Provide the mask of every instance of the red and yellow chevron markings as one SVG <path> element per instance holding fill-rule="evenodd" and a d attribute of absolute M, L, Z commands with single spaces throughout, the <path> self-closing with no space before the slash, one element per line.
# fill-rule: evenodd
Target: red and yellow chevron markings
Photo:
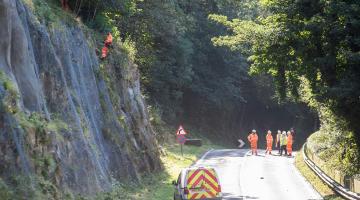
<path fill-rule="evenodd" d="M 189 189 L 188 199 L 195 199 L 212 198 L 217 196 L 221 191 L 221 189 L 217 178 L 214 170 L 212 169 L 201 168 L 194 170 L 190 170 L 187 175 L 187 186 Z"/>

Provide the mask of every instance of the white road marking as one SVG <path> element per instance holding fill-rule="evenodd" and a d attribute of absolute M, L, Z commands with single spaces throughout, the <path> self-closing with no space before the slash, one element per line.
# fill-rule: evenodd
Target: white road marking
<path fill-rule="evenodd" d="M 213 151 L 214 151 L 214 149 L 210 149 L 212 150 L 207 151 L 200 159 L 193 164 L 193 166 L 200 165 L 201 165 L 201 162 L 202 164 L 207 155 Z"/>
<path fill-rule="evenodd" d="M 294 158 L 283 157 L 277 156 L 265 155 L 263 150 L 259 150 L 259 156 L 251 156 L 251 151 L 239 149 L 225 149 L 221 150 L 212 150 L 204 154 L 196 164 L 196 166 L 206 166 L 213 167 L 218 173 L 223 192 L 224 200 L 262 199 L 268 200 L 311 199 L 323 199 L 299 173 L 293 164 L 294 162 Z"/>

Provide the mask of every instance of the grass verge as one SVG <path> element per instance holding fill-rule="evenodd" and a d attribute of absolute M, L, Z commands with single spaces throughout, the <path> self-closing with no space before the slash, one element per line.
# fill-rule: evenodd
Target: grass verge
<path fill-rule="evenodd" d="M 341 196 L 336 193 L 325 183 L 316 175 L 308 165 L 304 162 L 302 153 L 298 153 L 296 156 L 295 161 L 295 165 L 298 169 L 300 172 L 320 194 L 324 199 L 325 200 L 344 200 Z"/>
<path fill-rule="evenodd" d="M 203 139 L 203 144 L 201 147 L 189 146 L 183 146 L 183 157 L 181 154 L 180 145 L 176 144 L 168 145 L 163 147 L 164 154 L 161 156 L 161 160 L 164 166 L 164 170 L 160 172 L 153 174 L 144 176 L 141 184 L 124 184 L 114 187 L 113 191 L 109 193 L 99 195 L 96 199 L 105 200 L 119 199 L 140 200 L 173 200 L 173 186 L 171 182 L 176 179 L 182 169 L 191 165 L 203 155 L 207 151 L 211 149 L 219 149 L 224 147 L 217 145 L 213 144 L 209 141 Z"/>

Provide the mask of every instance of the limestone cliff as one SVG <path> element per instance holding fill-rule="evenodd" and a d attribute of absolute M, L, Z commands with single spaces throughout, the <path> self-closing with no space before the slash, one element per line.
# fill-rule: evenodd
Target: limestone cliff
<path fill-rule="evenodd" d="M 80 22 L 57 19 L 42 19 L 33 13 L 32 7 L 19 0 L 0 0 L 0 97 L 1 101 L 0 126 L 0 177 L 10 187 L 14 185 L 19 175 L 37 177 L 63 192 L 76 193 L 88 196 L 111 188 L 112 183 L 129 179 L 138 180 L 139 173 L 150 172 L 160 168 L 156 140 L 148 119 L 147 108 L 141 95 L 138 70 L 127 57 L 120 44 L 115 46 L 109 59 L 105 61 L 99 61 L 95 52 L 96 46 L 91 33 L 84 30 Z M 38 181 L 32 178 L 30 182 L 33 187 L 37 187 Z M 60 198 L 55 191 L 50 198 Z"/>

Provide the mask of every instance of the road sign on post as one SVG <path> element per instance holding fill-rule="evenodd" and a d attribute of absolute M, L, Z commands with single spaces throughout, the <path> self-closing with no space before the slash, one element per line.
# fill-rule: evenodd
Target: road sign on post
<path fill-rule="evenodd" d="M 185 143 L 186 139 L 185 135 L 178 135 L 177 138 L 177 142 L 182 145 Z"/>
<path fill-rule="evenodd" d="M 181 125 L 180 125 L 176 133 L 177 137 L 177 139 L 176 139 L 179 144 L 180 144 L 181 148 L 181 153 L 183 157 L 183 145 L 186 141 L 186 139 L 185 135 L 187 134 L 186 132 Z"/>
<path fill-rule="evenodd" d="M 177 131 L 176 135 L 186 135 L 187 134 L 185 130 L 183 129 L 182 125 L 180 125 Z"/>

